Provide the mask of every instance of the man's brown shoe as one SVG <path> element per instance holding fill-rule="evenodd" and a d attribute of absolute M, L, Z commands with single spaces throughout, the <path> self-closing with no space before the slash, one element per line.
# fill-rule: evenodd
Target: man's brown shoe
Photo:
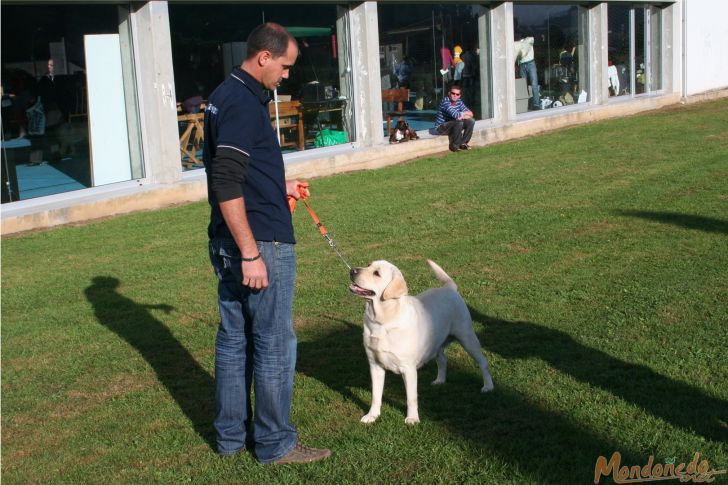
<path fill-rule="evenodd" d="M 288 464 L 309 463 L 325 459 L 332 455 L 330 449 L 319 449 L 307 447 L 299 443 L 298 442 L 291 451 L 282 457 L 274 461 L 275 464 Z"/>

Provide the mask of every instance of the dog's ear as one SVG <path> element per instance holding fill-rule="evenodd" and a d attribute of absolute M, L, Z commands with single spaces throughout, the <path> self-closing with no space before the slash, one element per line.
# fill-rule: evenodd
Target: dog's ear
<path fill-rule="evenodd" d="M 394 270 L 393 278 L 392 279 L 385 289 L 382 295 L 382 300 L 395 299 L 402 297 L 408 293 L 408 289 L 406 283 L 402 274 L 399 270 Z"/>

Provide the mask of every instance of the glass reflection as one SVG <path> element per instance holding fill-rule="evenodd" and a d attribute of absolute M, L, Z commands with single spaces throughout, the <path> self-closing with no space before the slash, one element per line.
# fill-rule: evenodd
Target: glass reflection
<path fill-rule="evenodd" d="M 645 54 L 646 50 L 645 23 L 645 13 L 643 8 L 634 8 L 635 42 L 635 56 L 634 60 L 635 72 L 635 94 L 641 94 L 646 92 L 646 65 Z"/>
<path fill-rule="evenodd" d="M 177 99 L 181 158 L 184 169 L 202 168 L 202 128 L 203 108 L 207 97 L 245 57 L 247 35 L 256 26 L 267 21 L 277 22 L 287 28 L 298 40 L 300 55 L 289 76 L 271 97 L 278 100 L 270 104 L 271 125 L 277 130 L 284 153 L 312 149 L 353 140 L 350 76 L 347 71 L 345 33 L 336 30 L 346 28 L 335 5 L 318 5 L 314 8 L 306 5 L 208 5 L 170 4 L 169 9 L 176 95 Z"/>
<path fill-rule="evenodd" d="M 648 9 L 650 17 L 650 60 L 649 91 L 656 91 L 662 89 L 662 36 L 661 13 L 661 9 L 654 6 Z"/>
<path fill-rule="evenodd" d="M 514 49 L 516 88 L 516 112 L 521 113 L 529 111 L 555 108 L 588 101 L 587 76 L 586 24 L 585 19 L 586 13 L 584 8 L 574 5 L 516 4 L 514 8 Z"/>
<path fill-rule="evenodd" d="M 413 131 L 433 129 L 438 105 L 452 85 L 461 86 L 463 102 L 474 112 L 476 119 L 483 118 L 483 104 L 481 82 L 481 58 L 479 38 L 485 38 L 485 33 L 479 33 L 478 20 L 485 15 L 485 8 L 473 5 L 450 5 L 385 4 L 380 3 L 378 7 L 380 68 L 383 105 L 383 131 L 386 137 L 398 119 L 404 120 Z"/>
<path fill-rule="evenodd" d="M 638 95 L 661 89 L 662 83 L 662 41 L 661 12 L 658 7 L 636 7 L 619 4 L 608 4 L 608 23 L 609 27 L 608 40 L 608 62 L 609 96 Z"/>
<path fill-rule="evenodd" d="M 631 49 L 630 6 L 610 4 L 608 8 L 608 62 L 609 96 L 619 96 L 631 94 Z"/>
<path fill-rule="evenodd" d="M 3 5 L 2 12 L 2 203 L 11 202 L 86 188 L 93 186 L 92 165 L 89 146 L 89 122 L 87 110 L 86 41 L 84 36 L 90 34 L 119 34 L 119 14 L 115 5 L 56 6 Z"/>

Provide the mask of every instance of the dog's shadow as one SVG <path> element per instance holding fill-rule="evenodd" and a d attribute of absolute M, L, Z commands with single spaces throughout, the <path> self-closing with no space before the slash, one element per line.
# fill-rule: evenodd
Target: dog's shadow
<path fill-rule="evenodd" d="M 448 432 L 463 438 L 482 454 L 497 456 L 511 464 L 522 473 L 536 477 L 543 483 L 559 484 L 582 481 L 593 472 L 596 458 L 601 455 L 609 457 L 615 451 L 620 451 L 625 462 L 636 463 L 644 459 L 644 455 L 624 444 L 610 439 L 603 434 L 579 425 L 567 417 L 543 408 L 523 394 L 498 380 L 498 369 L 491 368 L 496 390 L 483 394 L 479 392 L 483 382 L 475 364 L 468 356 L 468 362 L 472 367 L 465 368 L 451 362 L 448 368 L 448 382 L 441 386 L 431 386 L 430 382 L 436 377 L 436 365 L 432 361 L 418 371 L 418 383 L 420 418 L 444 425 Z M 321 314 L 320 318 L 337 321 L 339 325 L 330 325 L 331 331 L 299 342 L 297 371 L 316 379 L 360 408 L 363 416 L 370 406 L 371 386 L 368 363 L 362 343 L 362 326 Z M 397 409 L 402 415 L 401 426 L 405 427 L 406 399 L 402 377 L 387 371 L 383 405 Z M 539 446 L 524 453 L 523 443 L 532 443 L 539 440 Z M 481 342 L 491 342 L 486 349 L 498 347 L 491 336 L 483 336 Z M 533 342 L 534 346 L 543 345 L 548 348 L 548 342 Z M 502 334 L 497 331 L 496 341 L 500 342 Z M 412 443 L 413 449 L 423 444 Z M 485 317 L 478 314 L 479 322 Z M 568 469 L 563 468 L 566 459 Z M 379 426 L 379 422 L 368 426 Z"/>

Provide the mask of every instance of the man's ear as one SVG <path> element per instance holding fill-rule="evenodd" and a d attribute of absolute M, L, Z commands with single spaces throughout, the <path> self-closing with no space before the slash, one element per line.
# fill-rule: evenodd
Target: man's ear
<path fill-rule="evenodd" d="M 257 58 L 259 66 L 263 67 L 272 57 L 271 52 L 266 50 L 262 50 L 258 53 Z"/>
<path fill-rule="evenodd" d="M 402 297 L 408 293 L 408 289 L 406 283 L 402 274 L 399 270 L 395 270 L 394 273 L 393 278 L 387 286 L 384 291 L 382 295 L 382 300 L 395 299 Z"/>

